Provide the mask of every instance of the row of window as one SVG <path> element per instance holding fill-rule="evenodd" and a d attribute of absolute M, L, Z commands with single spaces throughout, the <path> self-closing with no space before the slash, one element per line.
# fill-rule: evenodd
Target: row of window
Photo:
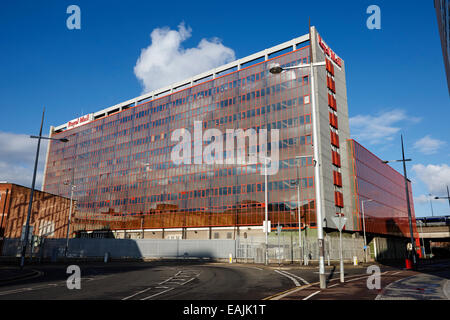
<path fill-rule="evenodd" d="M 114 205 L 141 204 L 145 202 L 150 202 L 152 203 L 169 201 L 184 200 L 200 198 L 204 198 L 219 197 L 251 193 L 260 192 L 265 192 L 265 183 L 254 183 L 252 184 L 247 184 L 230 186 L 215 188 L 209 188 L 201 190 L 196 190 L 184 192 L 179 192 L 136 197 L 133 199 L 128 198 L 113 200 L 112 203 Z M 271 181 L 267 183 L 268 191 L 275 191 L 292 190 L 296 188 L 297 179 L 287 179 L 289 180 Z M 309 177 L 300 179 L 301 188 L 309 188 L 314 187 L 314 181 L 313 177 Z M 112 190 L 104 189 L 104 194 L 109 192 Z M 107 203 L 110 201 L 102 201 L 98 203 Z"/>
<path fill-rule="evenodd" d="M 168 177 L 170 178 L 151 179 L 146 177 L 147 181 L 141 182 L 140 185 L 141 188 L 148 187 L 157 187 L 166 184 L 191 183 L 197 181 L 201 181 L 210 179 L 214 179 L 215 183 L 219 183 L 219 179 L 223 177 L 234 176 L 243 176 L 262 172 L 261 171 L 261 165 L 249 165 L 230 168 L 219 169 L 183 175 Z M 279 161 L 279 170 L 293 168 L 298 166 L 303 167 L 312 166 L 312 157 L 304 157 L 306 158 L 297 159 L 293 158 Z M 101 191 L 103 193 L 111 191 L 127 191 L 139 188 L 138 187 L 138 183 L 133 184 L 127 184 L 102 188 Z M 88 188 L 90 184 L 94 184 L 101 180 L 102 176 L 94 175 L 96 176 L 82 178 L 76 180 L 76 184 Z M 89 195 L 97 195 L 97 189 L 89 191 Z M 127 168 L 122 176 L 128 176 L 131 170 Z M 110 177 L 115 177 L 115 174 L 107 175 Z"/>

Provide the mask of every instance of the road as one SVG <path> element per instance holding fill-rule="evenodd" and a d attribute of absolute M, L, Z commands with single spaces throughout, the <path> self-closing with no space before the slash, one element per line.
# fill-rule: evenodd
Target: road
<path fill-rule="evenodd" d="M 257 300 L 279 297 L 281 293 L 302 289 L 294 294 L 285 297 L 281 295 L 282 299 L 302 300 L 309 291 L 314 292 L 314 286 L 318 280 L 317 268 L 290 265 L 282 267 L 238 264 L 191 262 L 112 262 L 107 264 L 101 263 L 87 263 L 79 264 L 81 275 L 81 289 L 67 289 L 67 278 L 71 275 L 66 273 L 67 265 L 62 264 L 26 267 L 36 271 L 40 275 L 23 280 L 0 283 L 0 300 L 112 300 Z M 405 278 L 411 275 L 393 267 L 380 266 L 383 273 L 397 274 L 390 282 L 387 276 L 383 279 L 383 288 L 388 286 L 392 281 Z M 346 266 L 346 280 L 367 277 L 366 268 L 360 267 Z M 339 270 L 332 266 L 326 268 L 330 285 L 339 283 Z M 327 293 L 317 294 L 310 299 L 328 299 L 334 297 L 329 288 Z M 369 299 L 375 299 L 380 292 L 372 292 Z M 336 295 L 335 299 L 345 299 L 347 297 Z M 364 299 L 363 295 L 359 294 L 359 298 Z M 297 296 L 300 292 L 304 296 Z"/>
<path fill-rule="evenodd" d="M 203 263 L 181 263 L 129 262 L 113 262 L 108 264 L 97 263 L 91 264 L 80 264 L 81 276 L 81 289 L 68 289 L 66 284 L 67 278 L 71 275 L 66 273 L 67 265 L 28 266 L 40 273 L 39 277 L 4 284 L 0 283 L 0 299 L 30 299 L 34 300 L 83 299 L 148 300 L 161 299 L 194 300 L 259 300 L 286 290 L 315 281 L 319 277 L 315 269 L 301 270 L 295 267 L 288 267 L 280 268 L 239 264 Z M 364 272 L 363 268 L 349 269 L 349 273 L 357 273 Z M 333 277 L 339 276 L 332 268 L 328 268 Z"/>

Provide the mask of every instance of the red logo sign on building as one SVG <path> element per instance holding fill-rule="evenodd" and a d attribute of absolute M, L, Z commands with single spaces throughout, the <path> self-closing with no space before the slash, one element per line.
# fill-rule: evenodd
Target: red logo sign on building
<path fill-rule="evenodd" d="M 333 50 L 331 50 L 329 46 L 325 43 L 319 34 L 318 35 L 318 41 L 319 45 L 322 49 L 325 54 L 330 57 L 330 58 L 337 66 L 341 67 L 342 65 L 342 61 L 340 57 L 335 54 Z"/>
<path fill-rule="evenodd" d="M 89 115 L 86 115 L 70 121 L 67 124 L 67 129 L 71 129 L 87 123 L 91 121 L 92 121 L 93 115 L 91 114 L 87 114 Z"/>

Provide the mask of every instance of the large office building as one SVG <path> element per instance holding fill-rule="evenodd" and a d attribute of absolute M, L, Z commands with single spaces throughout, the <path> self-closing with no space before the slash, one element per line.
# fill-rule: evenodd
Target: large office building
<path fill-rule="evenodd" d="M 344 60 L 332 50 L 315 28 L 307 34 L 164 88 L 51 128 L 51 137 L 69 139 L 67 143 L 51 141 L 47 153 L 44 186 L 45 191 L 65 196 L 69 195 L 71 183 L 76 186 L 77 214 L 75 229 L 85 231 L 112 229 L 119 238 L 121 233 L 146 238 L 233 238 L 237 230 L 244 238 L 249 234 L 261 234 L 265 211 L 265 175 L 262 157 L 253 162 L 250 155 L 267 150 L 273 172 L 267 175 L 268 213 L 272 225 L 281 224 L 285 229 L 316 228 L 316 211 L 315 186 L 320 183 L 322 211 L 328 227 L 332 229 L 332 217 L 342 213 L 348 218 L 345 231 L 358 232 L 362 230 L 360 202 L 366 197 L 375 203 L 365 207 L 370 232 L 408 237 L 406 200 L 403 177 L 350 138 Z M 268 71 L 274 66 L 287 67 L 310 63 L 312 59 L 326 64 L 314 68 L 315 85 L 312 93 L 309 68 L 288 70 L 276 75 Z M 237 157 L 239 143 L 225 143 L 227 130 L 240 130 L 246 133 L 244 159 Z M 224 146 L 214 151 L 214 159 L 233 159 L 208 163 L 204 152 L 214 142 Z M 174 136 L 187 138 L 182 143 L 184 159 L 181 163 L 173 160 L 174 151 L 182 144 Z M 313 143 L 318 147 L 319 181 L 314 180 Z M 316 116 L 318 136 L 313 137 L 312 120 Z M 205 137 L 208 132 L 224 133 L 213 138 Z M 250 138 L 250 132 L 255 132 L 258 139 Z M 315 115 L 312 108 L 313 97 L 316 104 Z M 272 145 L 276 130 L 279 137 Z M 300 205 L 301 224 L 297 213 Z M 297 181 L 300 185 L 299 198 Z"/>
<path fill-rule="evenodd" d="M 436 13 L 437 19 L 438 27 L 440 38 L 445 69 L 447 80 L 448 89 L 450 95 L 450 0 L 434 0 L 434 5 Z"/>

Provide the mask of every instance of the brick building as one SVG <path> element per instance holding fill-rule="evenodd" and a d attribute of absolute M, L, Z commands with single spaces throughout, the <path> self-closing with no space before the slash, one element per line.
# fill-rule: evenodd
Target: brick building
<path fill-rule="evenodd" d="M 66 238 L 67 226 L 70 207 L 70 199 L 38 190 L 35 190 L 33 200 L 32 213 L 30 217 L 30 225 L 33 229 L 33 235 L 50 238 Z M 17 184 L 1 182 L 0 185 L 0 234 L 1 238 L 20 238 L 23 226 L 26 224 L 27 213 L 31 189 Z"/>

